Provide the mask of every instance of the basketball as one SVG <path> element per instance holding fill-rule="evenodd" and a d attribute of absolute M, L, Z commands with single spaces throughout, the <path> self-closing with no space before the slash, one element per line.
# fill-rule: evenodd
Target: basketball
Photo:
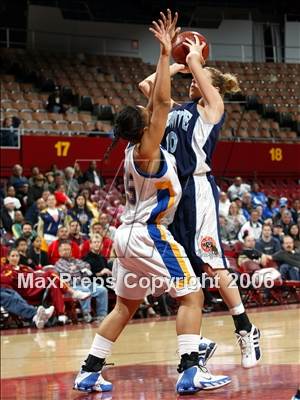
<path fill-rule="evenodd" d="M 209 52 L 209 47 L 207 41 L 207 39 L 201 34 L 197 32 L 191 31 L 185 31 L 187 32 L 183 32 L 179 33 L 172 44 L 172 56 L 175 62 L 182 64 L 186 64 L 186 57 L 189 52 L 189 49 L 183 44 L 186 40 L 187 39 L 195 40 L 194 35 L 197 35 L 199 39 L 200 43 L 204 42 L 207 44 L 206 45 L 203 49 L 202 55 L 205 60 L 208 58 Z"/>

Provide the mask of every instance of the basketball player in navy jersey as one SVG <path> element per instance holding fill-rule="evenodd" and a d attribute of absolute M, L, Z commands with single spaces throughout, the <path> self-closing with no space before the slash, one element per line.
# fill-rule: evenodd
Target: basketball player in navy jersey
<path fill-rule="evenodd" d="M 74 388 L 84 392 L 112 390 L 112 384 L 104 379 L 101 372 L 107 358 L 110 354 L 113 345 L 145 297 L 148 291 L 144 278 L 159 278 L 163 285 L 170 283 L 170 294 L 178 299 L 180 303 L 176 323 L 178 342 L 178 349 L 181 359 L 178 369 L 179 375 L 175 389 L 180 394 L 195 393 L 202 389 L 206 390 L 218 388 L 229 383 L 230 379 L 226 376 L 212 376 L 204 366 L 199 364 L 199 347 L 201 322 L 201 304 L 203 304 L 203 293 L 183 248 L 174 239 L 168 230 L 168 226 L 173 220 L 176 209 L 181 197 L 181 186 L 177 175 L 174 157 L 165 150 L 160 147 L 170 107 L 170 88 L 169 59 L 171 51 L 171 39 L 161 20 L 150 29 L 161 44 L 161 51 L 151 100 L 147 108 L 141 107 L 126 107 L 116 118 L 115 135 L 130 142 L 125 152 L 124 170 L 125 174 L 126 204 L 121 224 L 116 233 L 114 245 L 117 256 L 113 270 L 117 299 L 115 308 L 102 322 L 95 337 L 89 354 L 75 380 Z"/>
<path fill-rule="evenodd" d="M 170 228 L 176 240 L 183 245 L 196 274 L 200 277 L 203 272 L 218 278 L 219 290 L 230 311 L 234 321 L 236 334 L 241 350 L 243 368 L 249 368 L 255 366 L 261 358 L 259 343 L 260 332 L 249 320 L 244 308 L 238 288 L 232 281 L 222 247 L 220 235 L 218 209 L 219 195 L 216 183 L 211 173 L 211 161 L 221 128 L 224 122 L 224 107 L 223 96 L 227 93 L 233 93 L 239 90 L 238 82 L 235 76 L 229 74 L 225 74 L 214 68 L 204 66 L 205 62 L 201 53 L 206 43 L 200 44 L 198 37 L 194 35 L 194 40 L 187 39 L 185 44 L 189 51 L 186 60 L 187 67 L 179 64 L 170 65 L 170 74 L 174 76 L 178 72 L 191 72 L 193 77 L 189 92 L 190 102 L 180 105 L 174 103 L 169 115 L 164 138 L 162 145 L 176 158 L 178 174 L 183 192 L 181 200 L 177 209 L 174 221 Z M 154 73 L 138 85 L 146 96 L 150 95 L 151 85 L 155 78 Z M 174 28 L 171 34 L 172 40 L 179 30 Z M 200 348 L 206 344 L 201 343 Z M 166 26 L 168 22 L 164 19 Z"/>

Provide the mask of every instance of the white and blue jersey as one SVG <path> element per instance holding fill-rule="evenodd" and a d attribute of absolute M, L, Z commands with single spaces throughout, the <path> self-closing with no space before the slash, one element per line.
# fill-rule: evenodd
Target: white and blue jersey
<path fill-rule="evenodd" d="M 171 282 L 170 294 L 176 297 L 184 295 L 199 288 L 193 269 L 183 247 L 175 241 L 167 226 L 172 222 L 181 197 L 181 187 L 176 170 L 176 163 L 174 157 L 161 147 L 161 163 L 159 171 L 154 175 L 150 175 L 140 170 L 134 160 L 134 152 L 135 146 L 128 146 L 125 152 L 124 178 L 126 195 L 126 204 L 124 212 L 121 218 L 122 224 L 117 230 L 114 242 L 114 248 L 118 258 L 114 263 L 113 274 L 116 281 L 115 290 L 116 294 L 122 297 L 130 299 L 143 299 L 145 295 L 155 289 L 145 285 L 144 278 L 160 279 L 162 283 L 160 290 L 164 292 Z"/>
<path fill-rule="evenodd" d="M 208 263 L 214 268 L 222 268 L 227 267 L 226 261 L 221 244 L 218 213 L 219 195 L 214 178 L 210 174 L 212 156 L 218 140 L 220 130 L 225 119 L 224 114 L 217 124 L 206 123 L 197 109 L 197 102 L 189 102 L 174 108 L 170 111 L 164 138 L 162 145 L 176 158 L 177 169 L 183 193 L 181 200 L 177 209 L 174 221 L 170 228 L 176 240 L 183 245 L 196 273 L 201 273 L 203 264 Z"/>

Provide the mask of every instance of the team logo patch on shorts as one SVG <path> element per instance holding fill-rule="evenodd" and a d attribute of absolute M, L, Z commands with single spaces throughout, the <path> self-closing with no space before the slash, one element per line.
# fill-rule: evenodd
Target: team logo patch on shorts
<path fill-rule="evenodd" d="M 206 253 L 211 253 L 215 255 L 219 254 L 218 253 L 215 240 L 212 237 L 208 236 L 204 236 L 200 241 L 200 246 L 202 250 Z"/>

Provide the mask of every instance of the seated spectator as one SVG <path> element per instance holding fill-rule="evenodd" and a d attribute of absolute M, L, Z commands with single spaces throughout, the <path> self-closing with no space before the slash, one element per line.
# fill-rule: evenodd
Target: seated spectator
<path fill-rule="evenodd" d="M 254 210 L 253 209 L 250 216 L 250 220 L 245 223 L 241 228 L 238 235 L 238 239 L 242 242 L 245 236 L 248 235 L 252 237 L 257 241 L 260 237 L 262 230 L 262 225 L 259 221 L 259 215 L 258 211 Z"/>
<path fill-rule="evenodd" d="M 15 247 L 19 254 L 20 261 L 19 259 L 19 261 L 21 265 L 26 266 L 33 268 L 34 268 L 34 265 L 31 258 L 29 257 L 28 252 L 28 246 L 27 241 L 26 239 L 21 237 L 22 238 L 17 239 L 15 243 Z"/>
<path fill-rule="evenodd" d="M 108 294 L 107 289 L 103 286 L 92 284 L 83 286 L 82 281 L 83 277 L 91 277 L 92 274 L 91 269 L 89 264 L 79 259 L 73 258 L 71 254 L 72 249 L 70 243 L 66 242 L 62 242 L 59 246 L 59 251 L 60 259 L 56 262 L 55 267 L 59 274 L 69 274 L 73 281 L 74 277 L 77 283 L 73 287 L 74 289 L 83 291 L 89 293 L 96 301 L 96 320 L 102 321 L 107 314 L 108 308 Z M 80 302 L 82 308 L 84 320 L 88 323 L 92 321 L 91 310 L 91 300 L 89 297 L 88 299 Z"/>
<path fill-rule="evenodd" d="M 83 195 L 84 196 L 86 200 L 86 204 L 88 208 L 92 213 L 95 220 L 98 220 L 99 216 L 99 212 L 97 203 L 93 203 L 91 200 L 91 192 L 89 188 L 85 188 L 81 191 L 81 195 Z"/>
<path fill-rule="evenodd" d="M 64 104 L 62 103 L 62 99 L 60 91 L 60 89 L 57 85 L 54 90 L 54 92 L 49 95 L 48 100 L 46 104 L 46 110 L 47 108 L 48 112 L 55 113 L 64 113 L 66 112 L 66 108 Z"/>
<path fill-rule="evenodd" d="M 47 208 L 42 211 L 39 216 L 38 222 L 38 226 L 37 230 L 39 236 L 44 237 L 47 243 L 49 244 L 55 240 L 59 226 L 63 225 L 65 217 L 65 215 L 63 211 L 59 209 L 56 205 L 56 201 L 55 196 L 51 194 L 47 199 Z"/>
<path fill-rule="evenodd" d="M 48 256 L 46 251 L 42 250 L 42 238 L 41 238 L 37 236 L 36 237 L 32 239 L 32 243 L 30 247 L 29 246 L 28 255 L 31 260 L 32 260 L 32 264 L 31 264 L 33 269 L 40 269 L 44 266 L 50 265 L 49 264 Z"/>
<path fill-rule="evenodd" d="M 17 128 L 19 127 L 21 121 L 16 117 L 8 117 L 4 119 L 2 126 L 0 130 L 0 146 L 3 147 L 17 147 L 18 145 L 19 139 L 18 141 L 19 136 Z"/>
<path fill-rule="evenodd" d="M 71 167 L 67 167 L 64 172 L 65 176 L 65 181 L 66 189 L 67 187 L 66 193 L 69 198 L 74 199 L 77 195 L 79 191 L 79 184 L 77 180 L 74 176 L 75 172 L 74 168 Z"/>
<path fill-rule="evenodd" d="M 284 197 L 281 197 L 279 200 L 279 209 L 278 211 L 273 218 L 274 222 L 274 223 L 278 223 L 281 220 L 283 212 L 286 212 L 284 211 L 288 210 L 288 199 Z"/>
<path fill-rule="evenodd" d="M 263 225 L 262 230 L 261 238 L 256 241 L 255 248 L 262 253 L 269 255 L 273 254 L 281 249 L 280 241 L 272 236 L 272 229 L 270 225 Z"/>
<path fill-rule="evenodd" d="M 251 194 L 248 192 L 244 192 L 242 196 L 242 210 L 244 217 L 245 215 L 246 220 L 249 220 L 252 209 L 253 211 L 252 199 Z"/>
<path fill-rule="evenodd" d="M 12 226 L 15 220 L 15 212 L 18 207 L 20 203 L 18 202 L 16 198 L 9 197 L 5 197 L 4 200 L 3 204 L 4 206 L 1 210 L 1 219 L 3 224 L 3 228 L 4 228 L 6 232 L 12 234 Z"/>
<path fill-rule="evenodd" d="M 76 179 L 79 184 L 82 184 L 84 180 L 83 178 L 83 174 L 81 170 L 80 164 L 77 162 L 75 162 L 74 167 L 74 179 Z"/>
<path fill-rule="evenodd" d="M 45 177 L 46 181 L 45 182 L 45 189 L 49 189 L 50 186 L 51 188 L 53 184 L 54 186 L 54 179 L 55 181 L 54 174 L 52 171 L 48 171 L 50 172 L 45 173 Z"/>
<path fill-rule="evenodd" d="M 40 170 L 38 166 L 33 166 L 31 169 L 31 176 L 28 180 L 28 182 L 29 186 L 33 186 L 34 184 L 34 178 L 40 174 Z"/>
<path fill-rule="evenodd" d="M 102 240 L 100 248 L 100 254 L 108 260 L 112 257 L 113 257 L 113 242 L 109 237 L 105 236 L 105 232 L 102 226 L 99 222 L 95 222 L 92 226 L 90 236 L 96 235 L 96 234 L 101 236 Z M 82 249 L 82 257 L 84 257 L 90 250 L 90 241 L 86 241 L 83 246 Z"/>
<path fill-rule="evenodd" d="M 246 219 L 238 207 L 236 203 L 237 202 L 232 202 L 229 208 L 228 217 L 227 215 L 226 219 L 230 225 L 234 227 L 234 231 L 237 238 L 238 233 L 243 225 L 246 223 Z"/>
<path fill-rule="evenodd" d="M 55 240 L 49 245 L 48 250 L 48 258 L 50 262 L 50 264 L 54 265 L 58 260 L 60 256 L 59 253 L 59 246 L 61 242 L 63 242 L 68 241 L 69 237 L 69 231 L 67 227 L 62 226 L 58 229 L 57 234 L 58 239 Z M 80 258 L 80 255 L 81 256 L 79 247 L 76 242 L 72 240 L 70 243 L 71 248 L 72 252 L 71 251 L 71 256 L 75 258 Z"/>
<path fill-rule="evenodd" d="M 80 194 L 76 196 L 74 207 L 68 210 L 68 215 L 71 219 L 76 221 L 78 222 L 80 227 L 80 231 L 85 234 L 88 235 L 90 229 L 90 225 L 93 219 L 93 215 L 86 203 L 86 198 L 81 194 Z"/>
<path fill-rule="evenodd" d="M 27 183 L 23 182 L 24 183 L 20 182 L 15 184 L 16 192 L 16 197 L 19 201 L 21 205 L 21 209 L 23 213 L 24 214 L 25 214 L 27 207 L 28 194 L 29 186 Z"/>
<path fill-rule="evenodd" d="M 273 238 L 277 239 L 280 243 L 282 243 L 284 235 L 283 230 L 283 228 L 281 224 L 279 223 L 277 223 L 273 225 Z"/>
<path fill-rule="evenodd" d="M 91 161 L 87 170 L 84 175 L 84 182 L 86 182 L 86 181 L 91 183 L 98 187 L 102 187 L 104 186 L 104 182 L 102 177 L 98 171 L 97 170 L 97 165 L 96 161 Z"/>
<path fill-rule="evenodd" d="M 27 178 L 23 176 L 23 168 L 21 165 L 17 164 L 16 163 L 13 167 L 12 171 L 12 175 L 9 180 L 9 185 L 11 185 L 15 187 L 21 184 L 28 184 L 28 182 Z"/>
<path fill-rule="evenodd" d="M 291 211 L 293 219 L 293 220 L 296 224 L 300 216 L 300 201 L 299 199 L 295 199 L 293 203 L 293 206 L 290 211 Z"/>
<path fill-rule="evenodd" d="M 63 172 L 59 170 L 56 170 L 56 172 L 53 172 L 53 182 L 49 184 L 48 185 L 48 190 L 52 193 L 54 193 L 58 186 L 65 185 L 65 180 Z"/>
<path fill-rule="evenodd" d="M 15 290 L 27 301 L 32 302 L 39 303 L 46 289 L 51 302 L 54 307 L 59 322 L 64 323 L 67 321 L 67 317 L 64 315 L 65 311 L 64 300 L 64 294 L 69 294 L 74 298 L 79 300 L 88 298 L 86 294 L 76 290 L 75 290 L 61 281 L 58 275 L 54 272 L 49 270 L 45 271 L 41 270 L 35 271 L 30 267 L 19 264 L 20 258 L 18 251 L 15 249 L 11 249 L 8 255 L 8 263 L 2 267 L 1 273 L 1 277 L 4 276 L 7 284 Z M 20 285 L 23 277 L 23 281 L 31 282 L 29 285 Z"/>
<path fill-rule="evenodd" d="M 12 232 L 14 239 L 17 239 L 22 236 L 22 225 L 24 221 L 24 217 L 21 211 L 20 210 L 16 210 L 15 213 L 13 226 L 12 224 Z"/>
<path fill-rule="evenodd" d="M 255 239 L 252 235 L 247 235 L 244 240 L 243 248 L 238 258 L 238 265 L 244 269 L 246 273 L 247 272 L 251 274 L 256 271 L 260 269 L 267 261 L 267 256 L 260 251 L 255 248 Z"/>
<path fill-rule="evenodd" d="M 252 199 L 252 203 L 254 206 L 255 208 L 257 205 L 261 205 L 264 207 L 267 201 L 267 199 L 266 195 L 262 192 L 259 191 L 259 186 L 257 182 L 253 182 L 252 186 L 251 187 L 251 192 L 250 192 Z"/>
<path fill-rule="evenodd" d="M 71 199 L 67 196 L 65 186 L 65 184 L 60 184 L 59 186 L 58 184 L 54 193 L 56 200 L 57 206 L 59 207 L 63 205 L 67 206 L 68 207 L 72 207 L 72 203 Z"/>
<path fill-rule="evenodd" d="M 282 226 L 284 234 L 287 235 L 289 232 L 290 227 L 293 225 L 293 221 L 291 212 L 288 210 L 284 210 L 281 214 L 281 219 L 278 221 Z"/>
<path fill-rule="evenodd" d="M 219 197 L 219 215 L 223 215 L 223 216 L 227 217 L 229 210 L 230 204 L 231 204 L 226 193 L 227 192 L 220 192 Z"/>
<path fill-rule="evenodd" d="M 293 238 L 294 242 L 295 249 L 300 249 L 300 229 L 298 225 L 296 224 L 292 224 L 290 228 L 288 234 L 289 236 Z"/>
<path fill-rule="evenodd" d="M 36 231 L 33 230 L 33 227 L 31 223 L 27 221 L 24 221 L 22 225 L 22 238 L 26 239 L 27 241 L 28 246 L 30 246 L 32 241 L 37 235 Z"/>
<path fill-rule="evenodd" d="M 112 217 L 105 213 L 101 213 L 100 217 L 99 218 L 99 222 L 102 227 L 104 232 L 104 236 L 108 237 L 112 240 L 113 240 L 116 232 L 116 228 L 110 224 Z"/>
<path fill-rule="evenodd" d="M 280 264 L 280 272 L 283 280 L 291 280 L 300 281 L 300 252 L 294 248 L 294 241 L 292 237 L 286 235 L 283 239 L 283 243 L 282 245 L 283 249 L 269 257 Z"/>
<path fill-rule="evenodd" d="M 108 268 L 107 260 L 102 256 L 100 252 L 101 252 L 102 238 L 100 234 L 96 234 L 91 237 L 90 244 L 90 250 L 82 260 L 86 262 L 90 265 L 92 273 L 94 277 L 104 277 L 111 276 L 112 274 L 111 269 Z"/>
<path fill-rule="evenodd" d="M 276 213 L 278 212 L 278 208 L 276 206 L 276 199 L 272 197 L 268 197 L 266 204 L 264 207 L 262 215 L 263 220 L 270 218 L 273 218 Z"/>
<path fill-rule="evenodd" d="M 11 197 L 16 198 L 16 191 L 14 187 L 15 186 L 10 185 L 12 186 L 8 186 L 6 191 L 7 197 Z"/>
<path fill-rule="evenodd" d="M 237 242 L 237 230 L 236 230 L 234 225 L 230 222 L 222 215 L 219 216 L 220 226 L 220 234 L 222 242 L 222 243 L 226 244 L 231 245 Z"/>
<path fill-rule="evenodd" d="M 86 245 L 86 244 L 88 241 L 89 237 L 83 233 L 82 233 L 80 229 L 80 225 L 78 221 L 71 221 L 69 224 L 69 233 L 68 240 L 73 241 L 79 246 L 81 256 L 82 258 L 82 250 Z"/>
<path fill-rule="evenodd" d="M 6 278 L 5 274 L 1 270 L 0 304 L 0 306 L 4 308 L 6 311 L 32 323 L 39 329 L 43 329 L 48 321 L 52 316 L 54 312 L 54 305 L 47 308 L 40 306 L 37 308 L 27 303 L 18 292 L 9 287 L 3 287 Z M 10 283 L 10 277 L 9 280 Z"/>
<path fill-rule="evenodd" d="M 41 198 L 44 191 L 45 183 L 45 179 L 43 175 L 41 174 L 37 174 L 39 175 L 34 176 L 33 180 L 33 184 L 29 187 L 28 193 L 27 204 L 28 207 L 32 205 L 37 199 Z"/>
<path fill-rule="evenodd" d="M 250 190 L 250 185 L 243 183 L 242 179 L 241 177 L 237 177 L 235 178 L 234 179 L 234 183 L 229 187 L 227 192 L 231 201 L 236 197 L 242 197 L 243 193 L 251 191 Z"/>
<path fill-rule="evenodd" d="M 26 220 L 30 222 L 34 227 L 37 223 L 38 225 L 38 218 L 40 213 L 47 208 L 47 206 L 45 200 L 42 198 L 38 198 L 27 210 L 25 216 Z"/>

